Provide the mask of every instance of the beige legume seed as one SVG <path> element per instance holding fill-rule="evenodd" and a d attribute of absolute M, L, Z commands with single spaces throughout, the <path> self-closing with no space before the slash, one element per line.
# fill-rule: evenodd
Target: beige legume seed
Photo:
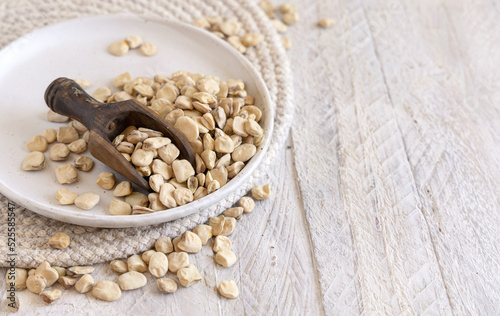
<path fill-rule="evenodd" d="M 133 255 L 127 259 L 128 271 L 134 271 L 138 272 L 143 273 L 147 271 L 147 266 L 140 256 L 138 255 Z"/>
<path fill-rule="evenodd" d="M 5 280 L 8 287 L 10 287 L 12 282 L 14 284 L 14 288 L 16 291 L 20 291 L 25 289 L 26 287 L 26 282 L 28 277 L 28 273 L 25 269 L 19 268 L 15 268 L 14 274 L 14 278 L 13 279 L 9 279 L 12 275 L 11 276 L 10 272 L 5 274 Z"/>
<path fill-rule="evenodd" d="M 87 80 L 79 78 L 75 78 L 77 79 L 72 79 L 83 89 L 84 89 L 90 86 L 91 84 L 91 82 Z"/>
<path fill-rule="evenodd" d="M 174 192 L 174 197 L 177 203 L 177 205 L 181 206 L 193 201 L 193 194 L 190 189 L 184 188 L 177 188 Z"/>
<path fill-rule="evenodd" d="M 194 200 L 197 200 L 209 194 L 208 193 L 207 188 L 199 186 L 193 195 Z"/>
<path fill-rule="evenodd" d="M 330 18 L 323 18 L 318 21 L 318 25 L 323 28 L 328 28 L 334 25 L 335 24 L 335 20 Z"/>
<path fill-rule="evenodd" d="M 140 48 L 141 52 L 146 56 L 151 56 L 156 54 L 158 49 L 156 45 L 152 43 L 148 42 L 144 43 L 140 46 Z"/>
<path fill-rule="evenodd" d="M 132 130 L 126 137 L 127 141 L 131 143 L 132 144 L 137 144 L 140 142 L 142 142 L 148 138 L 148 135 L 145 133 L 138 130 Z"/>
<path fill-rule="evenodd" d="M 67 159 L 69 155 L 70 151 L 70 150 L 66 144 L 61 143 L 57 143 L 50 149 L 49 154 L 49 158 L 54 161 L 63 161 Z"/>
<path fill-rule="evenodd" d="M 132 194 L 133 190 L 132 185 L 130 182 L 126 181 L 122 181 L 116 186 L 113 192 L 113 195 L 116 197 L 123 197 Z"/>
<path fill-rule="evenodd" d="M 205 17 L 208 22 L 209 22 L 211 26 L 214 26 L 222 23 L 223 21 L 222 17 L 217 15 L 212 15 L 214 16 L 209 16 Z"/>
<path fill-rule="evenodd" d="M 160 174 L 154 174 L 149 177 L 149 185 L 152 190 L 156 192 L 159 192 L 162 184 L 165 183 L 163 176 Z"/>
<path fill-rule="evenodd" d="M 70 244 L 71 241 L 70 236 L 65 233 L 61 232 L 59 232 L 55 234 L 49 239 L 49 246 L 56 249 L 63 249 L 67 248 Z"/>
<path fill-rule="evenodd" d="M 274 18 L 274 6 L 271 1 L 265 0 L 263 0 L 258 3 L 258 4 L 260 8 L 264 11 L 269 18 Z"/>
<path fill-rule="evenodd" d="M 244 213 L 248 213 L 252 212 L 255 207 L 255 201 L 250 197 L 242 197 L 239 201 L 239 206 L 243 208 Z"/>
<path fill-rule="evenodd" d="M 40 274 L 36 273 L 32 273 L 34 274 L 28 276 L 26 283 L 26 285 L 29 291 L 33 293 L 38 294 L 42 292 L 45 288 L 47 286 L 47 282 L 44 276 Z"/>
<path fill-rule="evenodd" d="M 96 206 L 99 202 L 101 197 L 97 194 L 92 192 L 87 192 L 77 197 L 74 202 L 76 206 L 80 208 L 80 209 L 87 210 L 91 209 Z"/>
<path fill-rule="evenodd" d="M 73 120 L 67 125 L 76 129 L 79 135 L 84 135 L 82 134 L 89 130 L 81 123 L 75 120 Z"/>
<path fill-rule="evenodd" d="M 116 181 L 116 179 L 115 175 L 111 172 L 101 172 L 98 176 L 96 182 L 96 184 L 107 190 L 111 190 L 114 186 Z"/>
<path fill-rule="evenodd" d="M 172 164 L 172 169 L 175 177 L 178 182 L 181 183 L 185 182 L 189 177 L 195 175 L 195 171 L 191 164 L 187 160 L 183 159 L 181 160 L 175 160 Z"/>
<path fill-rule="evenodd" d="M 210 94 L 215 95 L 219 92 L 219 85 L 214 79 L 208 78 L 203 78 L 197 81 L 197 87 L 200 92 L 206 92 Z"/>
<path fill-rule="evenodd" d="M 73 142 L 72 142 L 67 146 L 70 151 L 75 153 L 78 154 L 84 152 L 87 148 L 87 144 L 85 140 L 81 139 L 80 139 Z"/>
<path fill-rule="evenodd" d="M 252 192 L 252 196 L 256 199 L 261 200 L 265 199 L 269 199 L 271 194 L 270 185 L 268 184 L 264 184 L 266 185 L 262 185 L 254 186 L 251 191 Z"/>
<path fill-rule="evenodd" d="M 177 120 L 174 125 L 174 127 L 178 130 L 186 137 L 189 142 L 191 142 L 197 139 L 199 135 L 199 129 L 197 123 L 191 118 L 186 116 L 182 116 L 177 119 Z"/>
<path fill-rule="evenodd" d="M 78 173 L 74 165 L 68 164 L 67 164 L 59 166 L 55 171 L 55 174 L 57 179 L 60 184 L 70 184 L 76 182 L 78 179 Z"/>
<path fill-rule="evenodd" d="M 155 212 L 156 211 L 152 209 L 147 207 L 136 205 L 135 204 L 132 208 L 132 215 L 150 214 Z"/>
<path fill-rule="evenodd" d="M 142 43 L 143 42 L 141 37 L 137 35 L 130 35 L 125 38 L 125 40 L 126 42 L 129 47 L 129 48 L 134 49 L 140 46 Z"/>
<path fill-rule="evenodd" d="M 242 43 L 240 38 L 237 36 L 230 36 L 227 38 L 227 42 L 241 53 L 245 53 L 246 51 L 246 46 Z"/>
<path fill-rule="evenodd" d="M 42 170 L 45 166 L 45 157 L 43 153 L 41 152 L 34 151 L 27 155 L 24 159 L 22 163 L 22 169 L 26 171 L 33 171 Z"/>
<path fill-rule="evenodd" d="M 78 280 L 78 278 L 77 277 L 61 276 L 60 276 L 58 280 L 58 284 L 59 283 L 66 289 L 70 288 L 75 285 Z"/>
<path fill-rule="evenodd" d="M 51 304 L 55 301 L 59 299 L 62 295 L 62 291 L 58 289 L 52 289 L 50 290 L 46 290 L 40 293 L 39 295 L 47 305 Z"/>
<path fill-rule="evenodd" d="M 163 237 L 156 240 L 155 244 L 155 248 L 157 252 L 161 252 L 165 254 L 169 254 L 170 253 L 174 250 L 172 242 L 170 237 Z"/>
<path fill-rule="evenodd" d="M 70 126 L 63 126 L 58 128 L 57 135 L 57 140 L 58 142 L 68 144 L 76 140 L 78 140 L 79 136 L 77 130 Z"/>
<path fill-rule="evenodd" d="M 243 207 L 232 207 L 234 208 L 230 208 L 223 212 L 223 214 L 227 219 L 227 217 L 231 217 L 237 219 L 238 221 L 241 217 L 244 211 Z"/>
<path fill-rule="evenodd" d="M 162 201 L 159 200 L 159 194 L 157 193 L 151 193 L 149 194 L 148 195 L 148 200 L 149 198 L 150 205 L 149 207 L 155 211 L 164 210 L 168 208 L 160 202 Z"/>
<path fill-rule="evenodd" d="M 238 161 L 245 162 L 247 161 L 254 156 L 256 152 L 256 148 L 255 145 L 251 144 L 243 144 L 234 149 L 234 150 L 232 154 L 232 159 L 236 162 Z"/>
<path fill-rule="evenodd" d="M 204 149 L 203 148 L 203 144 L 202 142 L 199 138 L 192 142 L 190 142 L 190 144 L 192 147 L 195 154 L 201 155 Z"/>
<path fill-rule="evenodd" d="M 225 220 L 222 232 L 218 235 L 227 236 L 231 235 L 235 230 L 237 225 L 236 219 L 231 217 L 226 217 Z"/>
<path fill-rule="evenodd" d="M 78 197 L 78 194 L 72 191 L 65 189 L 58 189 L 56 193 L 56 198 L 61 205 L 69 205 L 74 204 L 74 200 Z"/>
<path fill-rule="evenodd" d="M 282 43 L 285 49 L 291 49 L 292 45 L 291 39 L 287 37 L 283 37 L 282 39 Z"/>
<path fill-rule="evenodd" d="M 165 162 L 159 159 L 154 159 L 151 167 L 154 174 L 159 174 L 162 176 L 164 180 L 169 180 L 172 176 L 173 172 L 171 166 L 170 166 Z M 161 149 L 159 149 L 157 154 L 160 154 Z"/>
<path fill-rule="evenodd" d="M 207 244 L 208 240 L 212 237 L 212 227 L 208 225 L 201 224 L 193 228 L 193 233 L 195 233 L 200 239 L 203 245 Z"/>
<path fill-rule="evenodd" d="M 227 167 L 228 172 L 228 176 L 229 178 L 233 178 L 242 170 L 245 165 L 243 162 L 239 161 Z"/>
<path fill-rule="evenodd" d="M 58 280 L 59 276 L 56 270 L 51 267 L 49 263 L 45 261 L 36 268 L 35 273 L 41 275 L 45 278 L 46 282 L 46 286 L 48 287 L 52 285 Z"/>
<path fill-rule="evenodd" d="M 115 99 L 112 101 L 117 102 L 129 100 L 133 98 L 130 94 L 124 91 L 120 91 L 111 96 Z M 108 103 L 110 102 L 108 99 Z"/>
<path fill-rule="evenodd" d="M 288 25 L 292 25 L 294 24 L 299 20 L 299 16 L 297 12 L 288 12 L 283 15 L 283 22 Z"/>
<path fill-rule="evenodd" d="M 189 257 L 187 253 L 185 252 L 173 252 L 168 255 L 168 270 L 172 272 L 173 273 L 177 273 L 179 269 L 186 267 L 189 265 Z"/>
<path fill-rule="evenodd" d="M 181 251 L 177 246 L 178 242 L 181 240 L 182 236 L 179 236 L 175 237 L 172 241 L 173 247 L 175 252 L 181 252 Z"/>
<path fill-rule="evenodd" d="M 95 267 L 91 266 L 73 266 L 68 268 L 67 269 L 67 274 L 71 276 L 81 276 L 85 274 L 90 274 L 94 272 L 95 271 Z"/>
<path fill-rule="evenodd" d="M 125 197 L 125 202 L 126 202 L 132 206 L 132 207 L 137 205 L 140 206 L 146 207 L 147 206 L 149 201 L 147 196 L 145 194 L 138 192 L 132 192 L 131 194 Z"/>
<path fill-rule="evenodd" d="M 247 120 L 245 123 L 245 131 L 250 135 L 255 137 L 259 136 L 263 134 L 263 130 L 261 126 L 256 121 L 252 120 Z"/>
<path fill-rule="evenodd" d="M 93 94 L 92 97 L 97 100 L 101 102 L 106 102 L 107 100 L 112 94 L 110 89 L 106 87 L 101 87 L 97 89 L 96 89 Z"/>
<path fill-rule="evenodd" d="M 237 260 L 236 255 L 230 250 L 226 249 L 216 253 L 215 257 L 215 261 L 219 264 L 225 267 L 229 267 L 233 265 Z"/>
<path fill-rule="evenodd" d="M 141 257 L 146 264 L 149 265 L 150 260 L 152 255 L 156 253 L 156 251 L 151 249 L 152 250 L 148 250 L 144 252 L 141 256 Z"/>
<path fill-rule="evenodd" d="M 108 48 L 108 52 L 113 55 L 118 56 L 122 56 L 126 54 L 128 52 L 129 48 L 129 47 L 125 41 L 119 41 L 112 43 Z"/>
<path fill-rule="evenodd" d="M 229 238 L 225 236 L 217 236 L 214 241 L 213 250 L 215 253 L 219 252 L 223 250 L 230 250 L 232 246 L 232 244 Z"/>
<path fill-rule="evenodd" d="M 35 135 L 27 144 L 27 146 L 30 151 L 34 151 L 45 152 L 48 146 L 48 142 L 46 138 L 45 137 L 40 135 Z"/>
<path fill-rule="evenodd" d="M 210 28 L 210 24 L 206 18 L 201 18 L 193 21 L 193 25 L 201 28 L 208 29 Z"/>
<path fill-rule="evenodd" d="M 220 189 L 221 185 L 220 184 L 217 180 L 214 180 L 210 182 L 209 183 L 207 186 L 207 192 L 208 194 L 212 193 L 217 190 Z"/>
<path fill-rule="evenodd" d="M 129 142 L 123 141 L 115 148 L 122 153 L 132 154 L 134 150 L 134 144 L 133 144 Z"/>
<path fill-rule="evenodd" d="M 48 121 L 53 122 L 60 123 L 64 123 L 70 120 L 69 119 L 67 116 L 64 116 L 53 111 L 49 109 L 46 116 Z"/>
<path fill-rule="evenodd" d="M 186 231 L 182 236 L 177 245 L 178 248 L 182 251 L 189 253 L 198 253 L 200 250 L 201 252 L 202 244 L 201 240 L 198 235 L 190 231 Z"/>
<path fill-rule="evenodd" d="M 82 171 L 89 171 L 93 168 L 94 164 L 93 160 L 89 157 L 83 156 L 81 156 L 77 158 L 74 163 L 76 168 Z"/>
<path fill-rule="evenodd" d="M 114 272 L 120 274 L 122 274 L 128 272 L 128 267 L 127 263 L 121 260 L 112 260 L 110 263 L 110 269 Z"/>
<path fill-rule="evenodd" d="M 163 204 L 168 208 L 173 208 L 177 206 L 177 203 L 174 197 L 174 194 L 175 188 L 172 184 L 168 183 L 164 183 L 160 188 L 159 197 L 160 200 L 162 204 Z"/>
<path fill-rule="evenodd" d="M 139 84 L 134 86 L 134 90 L 142 96 L 149 98 L 152 98 L 154 95 L 155 94 L 151 86 L 146 84 Z"/>
<path fill-rule="evenodd" d="M 75 287 L 76 291 L 83 294 L 88 292 L 91 290 L 95 283 L 94 278 L 89 274 L 85 274 L 76 282 Z"/>
<path fill-rule="evenodd" d="M 219 167 L 211 170 L 210 173 L 212 177 L 212 179 L 218 182 L 222 188 L 227 182 L 228 178 L 228 173 L 226 168 L 224 167 Z"/>
<path fill-rule="evenodd" d="M 170 278 L 162 278 L 157 280 L 157 285 L 160 291 L 164 293 L 174 293 L 177 289 L 177 282 L 174 280 Z"/>
<path fill-rule="evenodd" d="M 209 224 L 212 228 L 212 234 L 215 236 L 219 235 L 223 230 L 225 219 L 226 218 L 222 215 L 221 215 L 217 217 L 213 217 L 209 219 Z"/>
<path fill-rule="evenodd" d="M 132 81 L 132 77 L 130 73 L 128 72 L 124 72 L 126 73 L 123 73 L 114 78 L 112 82 L 114 86 L 118 88 L 119 89 L 123 89 L 125 84 Z"/>
<path fill-rule="evenodd" d="M 97 298 L 104 301 L 114 301 L 118 299 L 121 295 L 121 291 L 119 285 L 111 281 L 106 280 L 102 280 L 98 282 L 97 283 L 92 290 L 92 295 Z"/>
<path fill-rule="evenodd" d="M 180 152 L 180 151 L 175 144 L 169 144 L 165 146 L 158 149 L 158 154 L 163 161 L 167 164 L 171 165 L 175 159 L 179 156 Z"/>
<path fill-rule="evenodd" d="M 153 137 L 149 136 L 151 137 L 147 139 L 143 142 L 143 148 L 141 149 L 150 151 L 159 149 L 160 148 L 168 145 L 172 142 L 169 138 L 165 137 Z"/>
<path fill-rule="evenodd" d="M 160 252 L 156 252 L 151 256 L 148 269 L 150 273 L 154 276 L 158 278 L 164 277 L 168 270 L 169 264 L 167 257 L 164 253 Z"/>
<path fill-rule="evenodd" d="M 132 209 L 131 205 L 126 202 L 120 200 L 114 199 L 110 202 L 109 213 L 112 215 L 131 215 L 132 211 Z"/>
<path fill-rule="evenodd" d="M 204 163 L 207 169 L 213 169 L 215 166 L 216 158 L 216 154 L 214 151 L 210 150 L 204 150 L 201 154 L 200 156 Z"/>
<path fill-rule="evenodd" d="M 118 278 L 118 283 L 122 291 L 123 290 L 132 290 L 137 289 L 143 287 L 147 284 L 147 280 L 145 276 L 141 273 L 134 271 L 130 271 L 120 275 Z"/>
<path fill-rule="evenodd" d="M 237 35 L 241 28 L 241 24 L 235 20 L 231 19 L 228 19 L 219 25 L 220 31 L 224 33 L 226 36 L 230 36 Z"/>
<path fill-rule="evenodd" d="M 216 169 L 221 167 L 225 167 L 226 169 L 226 174 L 227 172 L 227 168 L 230 164 L 231 160 L 231 156 L 228 152 L 228 154 L 226 154 L 217 160 L 215 166 Z"/>
<path fill-rule="evenodd" d="M 233 123 L 232 128 L 234 133 L 238 135 L 243 137 L 247 137 L 249 135 L 248 134 L 245 128 L 245 125 L 247 121 L 248 120 L 242 117 L 238 116 L 233 119 Z"/>
<path fill-rule="evenodd" d="M 57 131 L 54 129 L 45 129 L 43 133 L 43 137 L 46 139 L 48 144 L 50 144 L 54 142 L 56 140 L 57 136 Z"/>
<path fill-rule="evenodd" d="M 187 96 L 183 95 L 180 96 L 176 98 L 174 103 L 177 108 L 179 109 L 186 110 L 193 109 L 193 103 L 191 98 Z"/>
<path fill-rule="evenodd" d="M 153 152 L 148 150 L 138 149 L 131 156 L 132 162 L 135 166 L 142 167 L 149 166 L 152 162 L 154 158 L 154 154 Z"/>
<path fill-rule="evenodd" d="M 59 277 L 67 275 L 66 274 L 66 269 L 61 267 L 56 266 L 52 266 L 53 269 L 58 273 Z"/>
<path fill-rule="evenodd" d="M 287 32 L 287 27 L 281 20 L 275 19 L 271 21 L 275 28 L 277 29 L 278 33 L 283 33 Z"/>
<path fill-rule="evenodd" d="M 249 33 L 251 34 L 246 34 L 241 38 L 241 42 L 244 46 L 249 47 L 255 46 L 259 44 L 263 40 L 263 36 L 260 34 L 253 34 Z"/>
<path fill-rule="evenodd" d="M 197 283 L 202 280 L 202 278 L 197 268 L 192 263 L 191 265 L 179 269 L 177 273 L 177 277 L 178 277 L 180 283 L 185 287 L 189 287 Z"/>
<path fill-rule="evenodd" d="M 234 145 L 233 141 L 230 137 L 226 135 L 222 135 L 222 136 L 216 138 L 214 144 L 215 149 L 218 153 L 229 154 L 227 153 L 232 153 L 234 150 Z"/>
<path fill-rule="evenodd" d="M 218 287 L 219 293 L 223 296 L 230 299 L 233 299 L 239 296 L 239 291 L 235 281 L 231 280 L 226 280 L 228 281 L 221 281 Z"/>

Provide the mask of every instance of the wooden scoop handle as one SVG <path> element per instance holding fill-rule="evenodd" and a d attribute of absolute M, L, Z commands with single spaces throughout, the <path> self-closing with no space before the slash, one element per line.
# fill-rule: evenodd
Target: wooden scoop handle
<path fill-rule="evenodd" d="M 82 123 L 87 129 L 91 130 L 94 120 L 95 114 L 98 108 L 107 105 L 96 100 L 84 91 L 77 83 L 70 79 L 66 78 L 58 78 L 52 82 L 46 90 L 44 95 L 45 101 L 49 108 L 53 111 L 78 121 Z"/>

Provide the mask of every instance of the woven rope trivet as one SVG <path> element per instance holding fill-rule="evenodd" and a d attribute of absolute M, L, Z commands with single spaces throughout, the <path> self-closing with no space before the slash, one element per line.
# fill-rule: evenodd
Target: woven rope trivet
<path fill-rule="evenodd" d="M 286 140 L 293 115 L 292 93 L 288 62 L 281 41 L 269 20 L 255 3 L 244 0 L 188 0 L 163 2 L 144 0 L 135 0 L 131 2 L 123 0 L 104 2 L 97 0 L 76 1 L 50 0 L 0 1 L 0 49 L 17 38 L 37 28 L 75 18 L 123 12 L 164 19 L 172 19 L 190 23 L 194 19 L 209 15 L 220 15 L 226 18 L 235 18 L 241 22 L 245 32 L 264 34 L 264 41 L 254 48 L 248 49 L 246 56 L 260 73 L 266 83 L 270 93 L 272 102 L 276 105 L 274 132 L 268 152 L 262 163 L 245 185 L 227 198 L 210 208 L 200 212 L 172 222 L 151 226 L 121 229 L 106 229 L 86 227 L 68 224 L 40 216 L 19 206 L 15 208 L 16 222 L 16 262 L 18 267 L 33 267 L 46 260 L 55 265 L 64 266 L 92 264 L 125 257 L 149 249 L 157 238 L 164 236 L 174 237 L 218 214 L 232 205 L 252 187 L 258 179 L 262 178 Z M 0 266 L 7 266 L 7 225 L 8 199 L 0 194 L 0 232 L 5 232 L 0 239 Z M 48 238 L 60 230 L 72 236 L 72 246 L 64 250 L 51 249 L 48 245 Z"/>

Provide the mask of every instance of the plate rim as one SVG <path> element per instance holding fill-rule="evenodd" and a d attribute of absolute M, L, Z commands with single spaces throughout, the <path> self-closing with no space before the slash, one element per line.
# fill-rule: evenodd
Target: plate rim
<path fill-rule="evenodd" d="M 248 72 L 251 76 L 256 89 L 261 95 L 266 111 L 267 126 L 263 126 L 266 136 L 261 144 L 257 149 L 257 153 L 242 170 L 237 176 L 232 179 L 224 187 L 228 190 L 218 190 L 198 200 L 179 207 L 160 211 L 150 214 L 116 216 L 112 215 L 87 213 L 83 210 L 81 214 L 61 212 L 64 206 L 51 206 L 41 205 L 30 199 L 24 198 L 8 187 L 4 180 L 0 179 L 0 192 L 10 200 L 31 211 L 48 218 L 67 223 L 83 226 L 107 228 L 125 228 L 154 225 L 174 221 L 202 211 L 220 202 L 246 183 L 259 166 L 266 154 L 269 147 L 273 134 L 275 114 L 275 107 L 271 99 L 269 91 L 261 75 L 246 57 L 234 49 L 231 45 L 212 34 L 204 30 L 184 22 L 168 18 L 147 17 L 129 13 L 119 13 L 115 14 L 96 15 L 68 20 L 38 28 L 20 37 L 8 44 L 0 50 L 0 59 L 19 43 L 28 40 L 32 37 L 37 36 L 41 33 L 60 26 L 66 24 L 89 20 L 102 20 L 118 18 L 129 18 L 148 23 L 155 23 L 169 27 L 185 29 L 214 41 L 233 56 Z M 85 224 L 80 223 L 81 218 L 85 220 Z"/>

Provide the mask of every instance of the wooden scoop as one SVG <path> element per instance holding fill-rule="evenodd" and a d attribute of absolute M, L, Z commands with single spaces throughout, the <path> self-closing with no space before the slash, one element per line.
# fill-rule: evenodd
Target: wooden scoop
<path fill-rule="evenodd" d="M 58 78 L 51 83 L 45 92 L 45 101 L 48 107 L 55 112 L 69 117 L 82 123 L 89 131 L 88 149 L 93 156 L 129 180 L 145 189 L 149 189 L 148 181 L 134 168 L 112 144 L 113 139 L 122 132 L 127 126 L 145 127 L 162 133 L 176 145 L 180 151 L 180 156 L 188 160 L 194 167 L 195 155 L 193 149 L 183 134 L 178 131 L 170 124 L 160 119 L 155 113 L 139 103 L 135 99 L 107 104 L 99 102 L 86 93 L 76 82 L 67 78 Z"/>

